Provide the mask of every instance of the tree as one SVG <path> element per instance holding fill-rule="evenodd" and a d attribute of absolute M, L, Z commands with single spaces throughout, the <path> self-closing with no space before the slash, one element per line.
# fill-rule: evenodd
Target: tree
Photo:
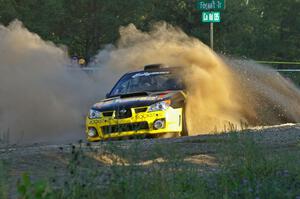
<path fill-rule="evenodd" d="M 198 38 L 205 43 L 209 45 L 209 24 L 201 23 L 200 18 L 201 12 L 193 12 L 195 6 L 192 0 L 126 0 L 88 0 L 42 0 L 0 0 L 0 22 L 6 25 L 11 21 L 16 18 L 22 21 L 29 30 L 38 34 L 44 39 L 68 46 L 70 55 L 75 55 L 82 56 L 88 59 L 97 53 L 97 52 L 104 44 L 115 43 L 119 36 L 118 30 L 120 26 L 124 26 L 133 23 L 141 30 L 148 31 L 152 24 L 158 21 L 164 21 L 181 28 L 188 34 Z M 221 11 L 222 22 L 215 25 L 215 49 L 219 52 L 234 56 L 243 57 L 259 60 L 288 60 L 295 61 L 300 60 L 300 0 L 275 0 L 271 1 L 267 0 L 231 0 L 226 2 L 226 10 Z"/>

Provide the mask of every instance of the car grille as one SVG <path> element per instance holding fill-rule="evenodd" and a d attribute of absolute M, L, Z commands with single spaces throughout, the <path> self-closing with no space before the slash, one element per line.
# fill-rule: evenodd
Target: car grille
<path fill-rule="evenodd" d="M 149 128 L 148 123 L 146 122 L 137 122 L 139 123 L 135 123 L 121 124 L 117 125 L 103 126 L 102 129 L 103 134 L 107 134 L 119 132 L 133 131 L 144 130 L 148 130 Z"/>
<path fill-rule="evenodd" d="M 118 119 L 130 118 L 132 115 L 131 109 L 127 109 L 121 108 L 115 111 L 115 118 Z"/>
<path fill-rule="evenodd" d="M 115 112 L 115 119 L 121 119 L 128 118 L 132 117 L 132 112 L 130 108 L 124 109 L 120 108 L 120 109 L 113 111 L 107 111 L 102 113 L 104 117 L 112 117 L 114 112 Z M 147 107 L 137 107 L 139 108 L 134 108 L 134 112 L 136 113 L 140 113 L 145 112 L 147 111 Z"/>

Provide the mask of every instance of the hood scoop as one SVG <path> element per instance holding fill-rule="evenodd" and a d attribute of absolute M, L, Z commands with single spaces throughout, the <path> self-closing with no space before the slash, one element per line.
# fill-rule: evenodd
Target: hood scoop
<path fill-rule="evenodd" d="M 146 92 L 137 92 L 135 93 L 124 94 L 119 97 L 121 98 L 125 98 L 134 97 L 149 96 L 150 95 Z"/>

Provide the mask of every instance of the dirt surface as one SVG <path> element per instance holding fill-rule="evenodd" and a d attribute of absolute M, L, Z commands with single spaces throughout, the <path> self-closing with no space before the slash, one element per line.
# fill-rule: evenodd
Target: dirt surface
<path fill-rule="evenodd" d="M 9 184 L 10 194 L 16 193 L 16 184 L 22 173 L 28 173 L 34 179 L 44 179 L 54 177 L 62 182 L 69 174 L 70 161 L 76 156 L 80 156 L 82 159 L 80 167 L 85 168 L 86 164 L 94 166 L 95 168 L 104 169 L 113 164 L 122 166 L 135 165 L 143 166 L 155 163 L 164 163 L 170 161 L 175 158 L 184 160 L 185 163 L 197 165 L 200 173 L 214 172 L 218 170 L 218 161 L 222 146 L 226 144 L 230 134 L 225 133 L 217 135 L 202 135 L 200 136 L 160 139 L 129 140 L 108 142 L 88 143 L 80 142 L 75 144 L 51 145 L 15 146 L 8 146 L 0 148 L 0 158 L 5 163 L 7 179 Z M 270 150 L 299 150 L 300 140 L 300 125 L 290 124 L 284 125 L 252 129 L 245 131 L 245 133 L 252 137 L 255 141 Z"/>

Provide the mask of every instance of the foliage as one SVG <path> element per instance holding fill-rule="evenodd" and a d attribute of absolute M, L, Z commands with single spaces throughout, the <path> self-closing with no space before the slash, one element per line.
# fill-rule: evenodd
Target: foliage
<path fill-rule="evenodd" d="M 30 198 L 39 199 L 47 199 L 51 197 L 50 190 L 48 190 L 48 187 L 47 182 L 44 181 L 32 182 L 28 174 L 24 173 L 22 176 L 21 180 L 18 182 L 17 186 L 18 192 L 20 195 L 22 199 L 32 199 Z"/>
<path fill-rule="evenodd" d="M 217 144 L 222 152 L 218 155 L 219 163 L 218 168 L 205 173 L 200 165 L 187 163 L 179 153 L 180 148 L 168 145 L 159 145 L 153 146 L 155 150 L 148 154 L 141 152 L 143 144 L 137 143 L 125 148 L 122 144 L 108 143 L 105 149 L 98 150 L 94 148 L 90 148 L 89 156 L 79 147 L 72 146 L 71 155 L 69 163 L 69 177 L 65 179 L 63 185 L 57 186 L 51 178 L 46 186 L 43 182 L 37 183 L 31 183 L 28 176 L 23 176 L 23 182 L 18 186 L 21 198 L 36 193 L 47 193 L 49 198 L 147 198 L 153 199 L 158 198 L 274 198 L 298 198 L 300 194 L 300 171 L 299 165 L 300 161 L 299 144 L 285 150 L 280 150 L 265 148 L 259 139 L 255 138 L 255 134 L 241 133 L 229 133 L 227 138 L 200 140 L 203 145 L 205 142 Z M 88 158 L 93 156 L 106 161 L 109 156 L 112 161 L 108 164 L 100 166 Z M 149 164 L 139 164 L 141 159 L 149 159 L 155 159 Z M 159 157 L 167 161 L 159 161 Z"/>
<path fill-rule="evenodd" d="M 190 35 L 198 38 L 207 44 L 209 43 L 209 25 L 200 22 L 200 12 L 193 11 L 194 7 L 193 0 L 150 0 L 146 1 L 142 0 L 112 0 L 108 1 L 98 0 L 79 0 L 75 1 L 69 0 L 28 0 L 24 1 L 16 0 L 0 0 L 0 22 L 6 25 L 14 19 L 17 18 L 22 21 L 31 31 L 35 32 L 45 39 L 53 41 L 58 44 L 64 44 L 69 47 L 70 54 L 89 58 L 95 54 L 104 44 L 117 42 L 118 36 L 118 27 L 132 23 L 142 30 L 148 30 L 154 22 L 163 20 L 169 23 L 180 27 Z M 300 60 L 300 13 L 298 12 L 300 8 L 300 0 L 275 0 L 271 1 L 267 0 L 235 0 L 233 1 L 227 1 L 226 10 L 221 12 L 222 22 L 219 24 L 215 24 L 215 46 L 217 51 L 229 55 L 241 57 L 246 57 L 257 60 L 284 60 L 295 61 Z"/>
<path fill-rule="evenodd" d="M 7 182 L 6 180 L 8 176 L 7 171 L 7 166 L 8 166 L 6 162 L 2 160 L 0 160 L 0 198 L 7 198 L 8 196 L 8 187 Z"/>

